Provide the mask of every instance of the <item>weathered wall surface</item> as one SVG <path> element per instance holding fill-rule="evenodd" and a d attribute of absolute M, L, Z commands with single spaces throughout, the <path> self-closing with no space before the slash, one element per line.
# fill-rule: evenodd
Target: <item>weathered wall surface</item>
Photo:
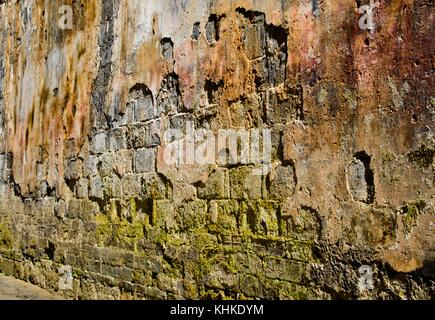
<path fill-rule="evenodd" d="M 1 0 L 0 11 L 0 271 L 74 298 L 275 298 L 290 299 L 319 298 L 435 298 L 434 136 L 435 116 L 434 77 L 434 8 L 432 0 L 381 0 L 374 16 L 376 28 L 373 32 L 359 28 L 359 7 L 370 1 L 338 0 L 243 0 L 223 1 L 64 0 Z M 189 123 L 209 130 L 270 128 L 272 132 L 272 171 L 265 176 L 251 174 L 255 163 L 169 165 L 165 162 L 163 133 L 170 128 L 186 129 Z M 73 8 L 73 29 L 59 29 L 59 6 L 66 4 Z M 373 274 L 373 289 L 361 290 L 360 266 L 369 266 Z M 71 287 L 61 286 L 64 268 L 72 267 L 73 279 Z"/>

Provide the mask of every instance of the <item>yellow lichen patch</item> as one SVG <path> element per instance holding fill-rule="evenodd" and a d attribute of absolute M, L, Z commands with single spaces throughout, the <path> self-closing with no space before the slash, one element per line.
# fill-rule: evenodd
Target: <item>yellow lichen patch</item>
<path fill-rule="evenodd" d="M 0 224 L 0 248 L 11 248 L 13 244 L 13 238 L 12 233 L 10 230 L 5 224 L 1 223 Z"/>

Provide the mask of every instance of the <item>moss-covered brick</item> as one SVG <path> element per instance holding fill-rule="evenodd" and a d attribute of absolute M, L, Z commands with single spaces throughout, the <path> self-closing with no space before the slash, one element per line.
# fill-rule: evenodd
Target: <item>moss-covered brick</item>
<path fill-rule="evenodd" d="M 209 202 L 208 220 L 207 224 L 208 228 L 211 232 L 215 232 L 223 234 L 239 234 L 240 214 L 239 203 L 235 200 L 215 200 Z"/>
<path fill-rule="evenodd" d="M 71 219 L 75 219 L 79 217 L 81 213 L 82 207 L 82 200 L 78 199 L 72 199 L 67 202 L 66 213 L 67 217 Z"/>
<path fill-rule="evenodd" d="M 110 198 L 114 197 L 117 198 L 121 198 L 122 196 L 122 186 L 120 178 L 115 174 L 110 174 L 110 175 L 104 178 L 103 177 L 104 191 L 106 197 Z"/>
<path fill-rule="evenodd" d="M 263 286 L 259 278 L 249 275 L 241 275 L 240 280 L 240 291 L 247 296 L 252 297 L 257 297 L 262 296 L 263 292 Z"/>
<path fill-rule="evenodd" d="M 141 177 L 140 175 L 132 174 L 127 174 L 121 177 L 122 184 L 123 196 L 126 197 L 138 197 L 141 195 L 142 191 Z"/>
<path fill-rule="evenodd" d="M 103 178 L 109 175 L 114 172 L 113 171 L 115 162 L 115 157 L 114 153 L 104 153 L 99 157 L 99 161 L 98 168 L 100 175 Z"/>
<path fill-rule="evenodd" d="M 230 187 L 230 195 L 232 199 L 256 199 L 261 198 L 262 194 L 262 175 L 254 175 L 255 171 L 253 167 L 247 166 L 243 166 L 241 167 L 234 168 L 229 171 Z"/>
<path fill-rule="evenodd" d="M 6 224 L 2 223 L 0 223 L 0 249 L 8 249 L 12 247 L 14 239 L 12 233 L 10 229 Z"/>
<path fill-rule="evenodd" d="M 269 278 L 279 279 L 289 281 L 296 283 L 301 283 L 304 275 L 307 268 L 305 263 L 279 258 L 272 257 L 263 259 L 264 275 Z"/>
<path fill-rule="evenodd" d="M 114 165 L 115 173 L 116 173 L 120 176 L 125 176 L 123 175 L 129 174 L 133 172 L 132 154 L 132 150 L 120 150 L 115 153 L 115 161 Z"/>
<path fill-rule="evenodd" d="M 154 173 L 149 174 L 145 174 L 142 180 L 143 190 L 143 194 L 145 198 L 154 199 L 159 200 L 169 198 L 172 194 L 172 187 L 169 181 L 162 175 Z"/>
<path fill-rule="evenodd" d="M 119 279 L 130 282 L 133 278 L 133 273 L 132 269 L 125 267 L 116 267 L 114 268 L 115 274 L 115 276 Z"/>
<path fill-rule="evenodd" d="M 229 193 L 229 179 L 228 170 L 224 168 L 219 168 L 211 173 L 208 177 L 206 182 L 198 187 L 198 197 L 204 199 L 224 199 L 229 198 L 230 194 Z"/>
<path fill-rule="evenodd" d="M 167 231 L 171 231 L 176 227 L 175 216 L 175 206 L 173 202 L 169 200 L 156 200 L 154 203 L 152 215 L 152 225 L 157 227 L 162 228 Z"/>
<path fill-rule="evenodd" d="M 241 204 L 241 211 L 243 215 L 242 220 L 242 227 L 246 233 L 250 231 L 255 234 L 270 237 L 275 237 L 279 236 L 279 228 L 280 210 L 280 206 L 278 202 L 269 200 L 254 200 L 250 201 L 246 201 Z"/>
<path fill-rule="evenodd" d="M 195 200 L 182 203 L 179 206 L 176 210 L 176 223 L 180 230 L 181 231 L 185 232 L 205 225 L 207 221 L 207 202 L 203 200 Z"/>
<path fill-rule="evenodd" d="M 100 214 L 96 216 L 96 221 L 97 225 L 96 230 L 96 236 L 99 246 L 109 246 L 113 237 L 112 226 L 110 220 L 108 216 L 103 214 Z"/>

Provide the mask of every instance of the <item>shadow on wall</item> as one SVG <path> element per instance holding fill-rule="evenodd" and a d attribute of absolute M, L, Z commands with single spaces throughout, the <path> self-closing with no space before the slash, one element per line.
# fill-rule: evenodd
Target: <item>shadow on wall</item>
<path fill-rule="evenodd" d="M 422 267 L 416 270 L 414 274 L 419 275 L 425 278 L 429 278 L 430 279 L 435 280 L 435 259 L 433 258 L 431 259 L 425 260 Z"/>

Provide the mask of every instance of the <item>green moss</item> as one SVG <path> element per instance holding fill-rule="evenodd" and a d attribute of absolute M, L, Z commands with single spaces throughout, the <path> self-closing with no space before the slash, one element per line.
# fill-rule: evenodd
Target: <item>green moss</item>
<path fill-rule="evenodd" d="M 433 159 L 435 154 L 435 150 L 428 148 L 424 145 L 421 145 L 419 149 L 415 151 L 411 152 L 410 151 L 407 155 L 409 161 L 415 163 L 421 167 L 426 168 L 427 168 L 433 163 Z"/>
<path fill-rule="evenodd" d="M 224 247 L 216 243 L 216 239 L 204 229 L 196 229 L 192 235 L 191 244 L 192 248 L 196 254 L 195 258 L 186 262 L 184 271 L 191 274 L 197 283 L 201 284 L 206 276 L 210 273 L 214 266 L 225 263 L 224 259 L 222 259 L 222 255 L 225 255 L 223 248 Z M 200 297 L 205 295 L 205 289 L 201 286 L 198 288 Z M 231 268 L 229 264 L 227 268 Z"/>
<path fill-rule="evenodd" d="M 419 200 L 414 202 L 404 204 L 401 208 L 401 213 L 403 214 L 402 219 L 403 224 L 404 226 L 404 230 L 406 234 L 409 234 L 414 226 L 416 225 L 416 221 L 418 216 L 421 212 L 421 211 L 425 209 L 426 205 L 426 204 L 423 200 Z"/>
<path fill-rule="evenodd" d="M 165 245 L 171 243 L 170 238 L 167 233 L 164 232 L 158 229 L 152 229 L 149 235 L 149 237 L 153 239 L 154 243 L 155 243 L 161 247 L 165 247 Z"/>
<path fill-rule="evenodd" d="M 201 300 L 224 300 L 225 298 L 225 293 L 221 291 L 210 290 L 210 289 L 201 293 Z"/>
<path fill-rule="evenodd" d="M 208 220 L 212 222 L 207 225 L 209 231 L 215 233 L 226 235 L 235 235 L 239 234 L 238 227 L 240 223 L 239 218 L 240 218 L 238 201 L 232 200 L 218 200 L 210 202 L 209 216 L 210 216 Z"/>
<path fill-rule="evenodd" d="M 200 228 L 206 224 L 207 212 L 207 202 L 202 200 L 194 200 L 192 201 L 184 202 L 178 207 L 176 217 L 176 222 L 182 232 L 191 231 L 194 229 Z"/>
<path fill-rule="evenodd" d="M 120 244 L 124 247 L 127 247 L 137 252 L 137 243 L 139 239 L 143 238 L 144 235 L 143 230 L 143 224 L 139 222 L 140 223 L 130 223 L 126 221 L 121 221 L 117 226 L 116 238 Z"/>
<path fill-rule="evenodd" d="M 108 244 L 108 242 L 113 236 L 112 227 L 111 223 L 109 219 L 106 215 L 102 214 L 96 216 L 96 221 L 97 225 L 96 230 L 96 237 L 99 244 L 101 246 Z"/>
<path fill-rule="evenodd" d="M 0 224 L 0 248 L 11 248 L 13 244 L 13 238 L 12 233 L 8 227 L 4 224 Z"/>
<path fill-rule="evenodd" d="M 307 300 L 308 298 L 308 293 L 306 289 L 305 288 L 303 289 L 295 290 L 292 295 L 292 298 L 296 300 Z"/>
<path fill-rule="evenodd" d="M 151 225 L 156 226 L 163 226 L 163 223 L 160 221 L 159 220 L 167 214 L 163 208 L 163 211 L 156 200 L 153 200 L 152 205 L 152 211 L 150 217 L 150 221 Z"/>
<path fill-rule="evenodd" d="M 152 286 L 152 280 L 150 276 L 146 275 L 144 271 L 137 270 L 133 270 L 132 281 L 136 283 L 139 283 L 146 286 Z"/>
<path fill-rule="evenodd" d="M 279 290 L 278 288 L 279 294 L 279 298 L 285 300 L 305 300 L 310 299 L 310 290 L 306 287 L 291 283 L 285 282 L 281 282 L 279 285 Z"/>
<path fill-rule="evenodd" d="M 78 268 L 73 268 L 73 278 L 81 278 L 85 275 L 84 274 L 83 270 L 82 270 Z"/>
<path fill-rule="evenodd" d="M 120 201 L 116 199 L 112 199 L 111 201 L 110 199 L 110 209 L 111 207 L 110 214 L 110 220 L 112 223 L 116 223 L 119 219 L 122 213 L 121 212 L 122 209 Z"/>
<path fill-rule="evenodd" d="M 225 259 L 225 264 L 224 264 L 228 272 L 233 273 L 235 274 L 239 272 L 240 265 L 233 256 L 230 256 Z"/>
<path fill-rule="evenodd" d="M 382 155 L 382 159 L 383 163 L 386 163 L 394 161 L 397 158 L 393 155 L 395 154 L 389 153 L 388 152 L 383 154 Z"/>
<path fill-rule="evenodd" d="M 100 214 L 96 216 L 96 221 L 97 225 L 96 232 L 96 237 L 100 246 L 116 245 L 136 251 L 138 240 L 144 237 L 144 230 L 149 224 L 149 218 L 150 214 L 148 205 L 144 205 L 145 202 L 137 198 L 130 198 L 124 201 L 117 199 L 111 199 L 104 202 L 103 206 L 110 209 L 104 214 Z"/>
<path fill-rule="evenodd" d="M 279 238 L 280 230 L 279 224 L 280 210 L 280 206 L 277 201 L 261 200 L 254 201 L 244 202 L 241 205 L 241 211 L 244 216 L 242 219 L 242 231 L 245 235 L 249 235 L 252 233 L 270 238 Z"/>
<path fill-rule="evenodd" d="M 131 216 L 133 220 L 135 219 L 137 215 L 137 211 L 136 200 L 135 198 L 131 198 L 130 201 L 129 205 L 130 213 Z"/>

